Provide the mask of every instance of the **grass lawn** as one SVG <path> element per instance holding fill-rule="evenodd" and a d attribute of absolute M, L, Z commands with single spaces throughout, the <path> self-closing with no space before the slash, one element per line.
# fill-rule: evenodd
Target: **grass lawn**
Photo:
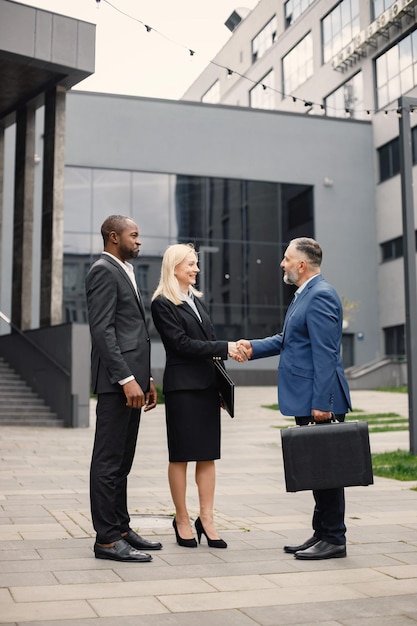
<path fill-rule="evenodd" d="M 378 476 L 404 481 L 417 481 L 417 457 L 411 454 L 410 452 L 402 450 L 397 450 L 392 452 L 376 453 L 372 455 L 372 462 L 374 474 Z"/>
<path fill-rule="evenodd" d="M 346 421 L 367 421 L 370 433 L 393 431 L 404 431 L 409 429 L 408 418 L 399 415 L 399 414 L 391 412 L 379 413 L 366 413 L 360 409 L 355 409 L 346 416 Z M 288 425 L 276 426 L 279 428 L 287 428 L 294 425 L 294 421 L 293 418 L 288 418 Z M 268 408 L 272 410 L 278 410 L 278 404 L 273 404 L 271 405 L 263 405 L 264 408 Z"/>

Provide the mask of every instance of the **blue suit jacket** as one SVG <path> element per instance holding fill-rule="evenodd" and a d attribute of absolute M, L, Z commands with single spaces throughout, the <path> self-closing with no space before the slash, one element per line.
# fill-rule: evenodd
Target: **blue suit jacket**
<path fill-rule="evenodd" d="M 251 341 L 253 349 L 253 359 L 280 354 L 278 373 L 278 395 L 280 411 L 285 415 L 300 416 L 310 416 L 312 409 L 332 412 L 336 414 L 346 413 L 351 406 L 349 390 L 345 376 L 341 359 L 342 317 L 342 305 L 339 297 L 333 287 L 319 275 L 311 280 L 288 309 L 284 322 L 282 332 L 271 337 Z"/>

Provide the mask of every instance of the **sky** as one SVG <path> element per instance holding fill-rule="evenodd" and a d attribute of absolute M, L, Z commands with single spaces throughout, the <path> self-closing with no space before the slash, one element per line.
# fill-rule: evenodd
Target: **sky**
<path fill-rule="evenodd" d="M 96 73 L 77 85 L 74 89 L 178 100 L 232 35 L 224 23 L 234 10 L 241 6 L 252 10 L 259 0 L 102 0 L 98 3 L 94 0 L 14 0 L 20 3 L 81 19 L 96 24 Z M 157 31 L 148 32 L 142 24 L 147 24 Z M 194 50 L 195 54 L 191 56 L 188 49 Z M 113 6 L 129 16 L 123 15 Z"/>

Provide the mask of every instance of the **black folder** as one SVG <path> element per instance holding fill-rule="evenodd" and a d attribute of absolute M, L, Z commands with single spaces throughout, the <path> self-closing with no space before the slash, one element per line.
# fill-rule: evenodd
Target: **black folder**
<path fill-rule="evenodd" d="M 228 374 L 225 368 L 221 365 L 219 361 L 213 360 L 216 370 L 216 374 L 219 392 L 223 401 L 224 407 L 229 414 L 233 419 L 234 415 L 234 383 Z"/>

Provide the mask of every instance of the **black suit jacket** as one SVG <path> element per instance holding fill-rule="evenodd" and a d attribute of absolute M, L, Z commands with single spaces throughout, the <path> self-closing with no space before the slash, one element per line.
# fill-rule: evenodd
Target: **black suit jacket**
<path fill-rule="evenodd" d="M 208 313 L 204 305 L 199 299 L 195 297 L 195 303 L 202 319 L 201 323 L 192 309 L 186 302 L 176 305 L 163 296 L 159 296 L 152 302 L 151 309 L 154 323 L 160 335 L 166 351 L 166 363 L 163 381 L 163 392 L 191 389 L 205 389 L 215 382 L 215 371 L 213 359 L 227 359 L 228 353 L 228 342 L 216 340 L 212 324 Z"/>
<path fill-rule="evenodd" d="M 123 391 L 118 381 L 133 375 L 145 393 L 149 389 L 150 367 L 150 340 L 143 305 L 127 273 L 114 258 L 104 254 L 90 269 L 86 279 L 86 287 L 89 321 L 92 343 L 92 354 L 91 363 L 93 392 L 98 393 L 119 392 Z"/>

